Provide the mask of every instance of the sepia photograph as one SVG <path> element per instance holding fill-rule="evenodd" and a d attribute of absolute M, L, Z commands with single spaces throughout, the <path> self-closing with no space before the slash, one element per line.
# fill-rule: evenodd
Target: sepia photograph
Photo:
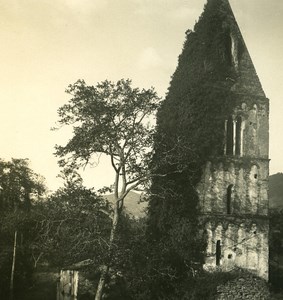
<path fill-rule="evenodd" d="M 283 1 L 277 0 L 0 0 L 1 71 L 0 78 L 1 102 L 0 150 L 0 300 L 275 300 L 283 299 L 283 103 L 282 99 L 283 65 Z"/>

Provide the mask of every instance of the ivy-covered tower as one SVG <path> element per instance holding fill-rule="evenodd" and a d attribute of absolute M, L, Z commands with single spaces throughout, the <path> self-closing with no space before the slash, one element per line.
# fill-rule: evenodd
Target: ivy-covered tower
<path fill-rule="evenodd" d="M 219 155 L 207 158 L 200 182 L 197 187 L 200 203 L 200 207 L 207 234 L 207 248 L 204 266 L 208 269 L 221 269 L 228 270 L 239 267 L 249 270 L 266 279 L 268 278 L 268 191 L 269 161 L 268 157 L 269 145 L 269 101 L 264 94 L 253 64 L 229 4 L 227 0 L 218 1 L 210 0 L 218 3 L 217 9 L 226 15 L 221 24 L 227 31 L 226 41 L 228 65 L 233 71 L 234 75 L 230 78 L 224 78 L 231 81 L 230 94 L 234 100 L 224 119 L 223 152 Z"/>
<path fill-rule="evenodd" d="M 158 218 L 157 227 L 166 222 L 170 218 L 163 212 L 166 201 L 177 208 L 179 204 L 179 197 L 186 198 L 188 211 L 195 208 L 200 216 L 202 226 L 205 230 L 206 248 L 204 259 L 204 268 L 208 270 L 231 270 L 238 267 L 249 270 L 263 278 L 268 279 L 268 237 L 269 225 L 268 221 L 269 131 L 269 101 L 265 95 L 228 0 L 208 0 L 203 13 L 192 31 L 186 31 L 187 38 L 166 97 L 157 117 L 158 133 L 156 141 L 157 165 L 161 168 L 177 173 L 183 170 L 186 177 L 186 183 L 177 176 L 161 179 L 156 183 L 152 183 L 156 193 L 158 186 L 174 186 L 184 194 L 168 201 L 165 195 L 162 204 L 151 204 L 151 216 Z M 161 153 L 172 153 L 165 160 Z M 181 184 L 187 184 L 187 189 L 180 190 Z M 195 202 L 199 203 L 193 208 Z"/>

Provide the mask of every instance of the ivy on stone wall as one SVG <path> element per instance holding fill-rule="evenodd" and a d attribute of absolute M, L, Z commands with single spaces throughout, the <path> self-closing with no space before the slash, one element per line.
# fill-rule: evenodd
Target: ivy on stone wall
<path fill-rule="evenodd" d="M 203 165 L 209 157 L 223 154 L 224 144 L 224 125 L 226 117 L 231 114 L 236 100 L 231 90 L 236 77 L 236 72 L 231 61 L 231 44 L 229 29 L 225 25 L 232 16 L 227 14 L 228 4 L 221 0 L 209 1 L 193 32 L 187 32 L 187 36 L 182 53 L 179 57 L 178 65 L 170 84 L 167 95 L 158 113 L 157 120 L 157 133 L 155 141 L 155 156 L 153 168 L 170 175 L 157 179 L 153 182 L 152 193 L 158 196 L 153 196 L 150 206 L 151 223 L 162 231 L 162 224 L 166 223 L 173 224 L 169 220 L 170 210 L 176 215 L 180 207 L 181 214 L 196 216 L 198 198 L 195 188 L 201 177 Z"/>
<path fill-rule="evenodd" d="M 149 210 L 149 217 L 148 236 L 154 242 L 170 248 L 170 255 L 175 258 L 171 263 L 171 267 L 175 267 L 177 276 L 183 277 L 193 265 L 195 261 L 201 262 L 205 247 L 204 238 L 199 234 L 198 205 L 199 201 L 196 186 L 200 180 L 205 162 L 211 157 L 223 154 L 224 144 L 224 126 L 226 118 L 232 113 L 236 100 L 231 90 L 237 75 L 232 60 L 230 31 L 228 25 L 233 15 L 226 1 L 216 0 L 208 3 L 193 31 L 188 31 L 182 52 L 179 59 L 177 68 L 171 80 L 167 95 L 157 115 L 157 133 L 155 139 L 155 156 L 152 165 L 153 172 L 167 174 L 153 180 Z M 186 264 L 186 271 L 179 266 Z"/>

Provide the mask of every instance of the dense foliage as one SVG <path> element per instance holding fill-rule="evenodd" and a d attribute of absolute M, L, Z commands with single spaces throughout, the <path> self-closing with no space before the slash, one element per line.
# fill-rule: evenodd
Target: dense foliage
<path fill-rule="evenodd" d="M 4 213 L 8 211 L 21 210 L 28 210 L 31 205 L 33 200 L 39 199 L 39 198 L 45 191 L 44 179 L 39 175 L 34 172 L 30 169 L 28 159 L 13 159 L 9 161 L 0 160 L 0 205 L 1 211 L 0 213 Z"/>
<path fill-rule="evenodd" d="M 92 189 L 88 189 L 83 186 L 81 177 L 75 173 L 70 173 L 64 186 L 48 197 L 48 199 L 35 205 L 31 216 L 36 224 L 37 235 L 33 243 L 32 249 L 35 260 L 39 258 L 58 268 L 66 267 L 84 260 L 96 260 L 92 265 L 100 266 L 103 262 L 107 248 L 107 238 L 109 234 L 111 221 L 111 209 L 107 202 L 96 194 Z"/>
<path fill-rule="evenodd" d="M 0 213 L 0 267 L 2 275 L 0 279 L 0 298 L 3 299 L 9 295 L 10 280 L 13 276 L 14 285 L 13 289 L 16 296 L 22 292 L 25 288 L 30 286 L 31 282 L 32 269 L 31 250 L 30 246 L 33 238 L 36 233 L 34 229 L 33 224 L 30 219 L 30 213 L 32 205 L 43 196 L 45 189 L 44 181 L 42 177 L 34 172 L 29 166 L 29 161 L 26 159 L 13 159 L 9 161 L 0 160 L 0 204 L 1 208 Z M 16 246 L 16 258 L 15 256 L 16 266 L 15 272 L 12 276 L 13 247 Z M 17 243 L 15 243 L 15 236 L 17 236 Z"/>
<path fill-rule="evenodd" d="M 271 210 L 270 213 L 270 224 L 269 247 L 269 260 L 270 266 L 269 273 L 270 281 L 272 288 L 275 292 L 283 292 L 282 282 L 283 278 L 283 211 Z"/>
<path fill-rule="evenodd" d="M 109 300 L 124 299 L 138 300 L 149 299 L 186 299 L 190 300 L 209 299 L 214 299 L 217 292 L 217 287 L 235 278 L 242 277 L 245 273 L 237 270 L 229 273 L 218 272 L 214 273 L 207 273 L 201 270 L 200 266 L 189 266 L 184 264 L 173 249 L 181 245 L 173 245 L 174 241 L 167 241 L 163 240 L 164 243 L 153 243 L 147 236 L 147 223 L 145 219 L 134 220 L 124 216 L 120 223 L 120 228 L 116 246 L 120 249 L 116 258 L 107 286 L 105 298 Z"/>

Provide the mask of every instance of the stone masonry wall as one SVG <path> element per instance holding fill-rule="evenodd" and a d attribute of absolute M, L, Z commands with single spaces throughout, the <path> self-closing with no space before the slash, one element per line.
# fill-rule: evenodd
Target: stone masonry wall
<path fill-rule="evenodd" d="M 250 96 L 240 98 L 232 116 L 227 119 L 225 129 L 225 139 L 230 142 L 225 143 L 224 155 L 220 157 L 215 157 L 208 160 L 204 168 L 202 178 L 197 187 L 200 201 L 200 209 L 206 221 L 204 222 L 207 235 L 207 254 L 205 260 L 204 268 L 208 270 L 220 270 L 229 271 L 239 267 L 247 270 L 267 280 L 268 276 L 268 258 L 269 254 L 268 243 L 268 183 L 269 171 L 268 148 L 268 100 L 261 98 L 257 102 Z"/>
<path fill-rule="evenodd" d="M 268 161 L 262 160 L 256 160 L 239 164 L 235 159 L 231 158 L 232 159 L 224 159 L 220 161 L 212 162 L 208 161 L 206 165 L 203 177 L 198 187 L 201 210 L 204 213 L 208 213 L 227 214 L 227 199 L 229 191 L 229 186 L 232 186 L 230 198 L 231 206 L 231 214 L 241 214 L 268 215 Z"/>
<path fill-rule="evenodd" d="M 237 101 L 239 103 L 236 107 L 232 116 L 235 121 L 237 117 L 241 117 L 242 121 L 241 128 L 241 147 L 242 149 L 240 157 L 244 156 L 268 159 L 269 145 L 269 126 L 268 122 L 269 118 L 269 106 L 268 99 L 260 97 L 244 96 L 241 95 Z"/>
<path fill-rule="evenodd" d="M 268 229 L 265 220 L 249 220 L 249 222 L 242 218 L 229 217 L 231 218 L 221 221 L 215 217 L 215 219 L 207 222 L 205 226 L 207 235 L 207 249 L 204 268 L 209 271 L 216 270 L 230 271 L 236 268 L 241 268 L 246 269 L 262 278 L 267 279 L 268 277 L 268 258 L 269 254 L 268 247 Z M 219 265 L 217 265 L 217 240 L 220 244 L 220 256 Z"/>

